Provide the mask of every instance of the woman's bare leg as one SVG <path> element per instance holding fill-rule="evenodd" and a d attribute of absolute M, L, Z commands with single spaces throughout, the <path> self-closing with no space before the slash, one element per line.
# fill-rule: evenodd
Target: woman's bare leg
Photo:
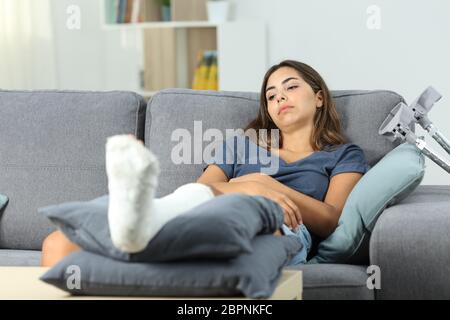
<path fill-rule="evenodd" d="M 45 267 L 52 267 L 60 261 L 65 257 L 73 252 L 81 250 L 81 248 L 72 242 L 60 231 L 55 231 L 47 236 L 44 241 L 42 247 L 41 265 Z"/>
<path fill-rule="evenodd" d="M 275 231 L 273 235 L 278 236 L 283 236 L 282 231 L 281 233 L 280 229 L 279 229 Z"/>

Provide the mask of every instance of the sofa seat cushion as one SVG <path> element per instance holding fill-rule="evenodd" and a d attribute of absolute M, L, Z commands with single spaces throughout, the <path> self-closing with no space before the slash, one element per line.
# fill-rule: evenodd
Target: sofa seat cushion
<path fill-rule="evenodd" d="M 41 256 L 41 251 L 29 250 L 14 250 L 0 249 L 0 266 L 40 266 Z"/>
<path fill-rule="evenodd" d="M 302 270 L 303 274 L 303 300 L 373 300 L 375 296 L 373 290 L 368 289 L 367 284 L 367 280 L 369 276 L 366 272 L 367 266 L 336 264 L 308 264 L 302 265 L 285 267 L 291 269 Z"/>

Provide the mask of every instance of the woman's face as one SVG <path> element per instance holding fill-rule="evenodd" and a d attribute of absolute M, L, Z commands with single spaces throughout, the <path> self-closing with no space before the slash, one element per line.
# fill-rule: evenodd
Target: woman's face
<path fill-rule="evenodd" d="M 316 95 L 308 83 L 306 83 L 295 69 L 288 67 L 282 67 L 271 74 L 268 80 L 266 88 L 266 99 L 268 108 L 268 112 L 276 126 L 281 130 L 293 125 L 300 126 L 312 125 L 315 112 L 317 107 L 322 107 L 323 100 L 320 90 Z"/>

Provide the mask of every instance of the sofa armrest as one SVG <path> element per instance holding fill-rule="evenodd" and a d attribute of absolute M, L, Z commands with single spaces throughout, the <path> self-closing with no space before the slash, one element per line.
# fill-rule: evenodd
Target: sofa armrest
<path fill-rule="evenodd" d="M 414 194 L 403 202 L 385 210 L 376 223 L 370 242 L 370 264 L 379 266 L 381 274 L 381 289 L 376 292 L 376 299 L 450 299 L 450 238 L 449 234 L 450 228 L 450 199 L 448 195 L 450 188 L 446 187 L 440 190 L 442 197 L 438 197 L 440 201 L 433 195 L 427 195 L 423 188 L 416 194 L 418 201 L 414 201 Z"/>

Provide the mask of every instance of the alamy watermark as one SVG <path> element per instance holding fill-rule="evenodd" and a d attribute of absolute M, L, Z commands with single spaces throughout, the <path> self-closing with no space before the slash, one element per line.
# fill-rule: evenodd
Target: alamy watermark
<path fill-rule="evenodd" d="M 242 129 L 225 129 L 225 137 L 221 130 L 213 128 L 208 129 L 203 132 L 203 128 L 202 121 L 194 121 L 194 127 L 193 134 L 187 129 L 183 128 L 175 129 L 171 135 L 171 141 L 178 143 L 171 149 L 171 161 L 175 164 L 196 164 L 209 163 L 213 162 L 217 164 L 261 164 L 260 172 L 269 175 L 278 172 L 279 166 L 279 157 L 270 152 L 267 148 L 267 144 L 270 136 L 270 142 L 271 148 L 278 148 L 279 144 L 279 129 L 270 129 L 270 134 L 268 129 L 250 129 L 245 131 Z M 203 148 L 204 142 L 210 143 Z"/>
<path fill-rule="evenodd" d="M 66 270 L 66 274 L 68 274 L 68 276 L 66 280 L 66 287 L 70 290 L 81 290 L 81 269 L 79 266 L 75 265 L 69 265 Z"/>
<path fill-rule="evenodd" d="M 366 9 L 366 13 L 369 15 L 366 22 L 366 25 L 369 30 L 380 30 L 381 28 L 381 9 L 379 6 L 375 5 L 371 5 Z"/>
<path fill-rule="evenodd" d="M 371 265 L 367 268 L 366 272 L 369 276 L 366 282 L 367 288 L 370 290 L 378 289 L 377 290 L 381 289 L 381 271 L 379 266 L 375 265 Z"/>
<path fill-rule="evenodd" d="M 66 12 L 68 16 L 66 22 L 66 27 L 70 30 L 80 30 L 81 28 L 81 8 L 77 5 L 69 5 L 66 10 Z"/>

